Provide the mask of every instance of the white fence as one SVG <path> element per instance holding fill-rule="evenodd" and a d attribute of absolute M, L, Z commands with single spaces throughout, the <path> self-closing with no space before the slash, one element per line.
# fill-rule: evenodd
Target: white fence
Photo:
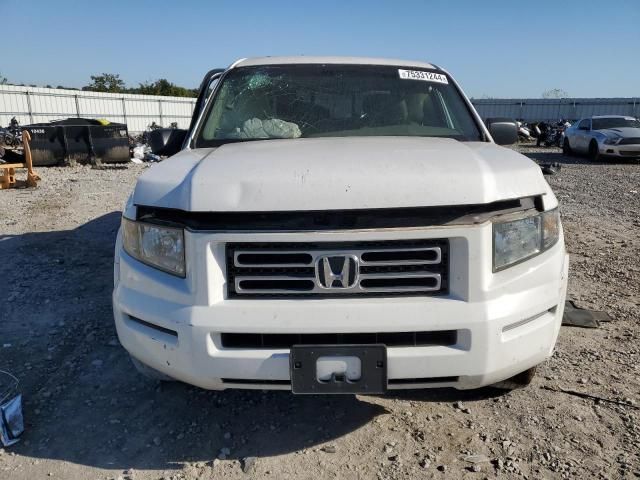
<path fill-rule="evenodd" d="M 91 92 L 72 90 L 0 85 L 0 127 L 6 127 L 14 116 L 24 125 L 74 117 L 91 118 L 103 118 L 113 122 L 126 123 L 130 132 L 144 131 L 153 122 L 162 126 L 168 126 L 173 122 L 177 122 L 180 128 L 188 128 L 196 98 L 152 96 L 133 94 L 120 94 Z"/>
<path fill-rule="evenodd" d="M 130 132 L 144 131 L 153 122 L 162 126 L 168 126 L 173 122 L 177 122 L 180 128 L 188 128 L 195 102 L 195 98 L 151 96 L 146 95 L 101 93 L 72 90 L 0 85 L 0 127 L 8 125 L 14 115 L 23 125 L 73 117 L 94 118 L 104 118 L 111 121 L 126 123 Z M 610 114 L 640 116 L 640 98 L 570 98 L 568 99 L 472 99 L 473 104 L 483 119 L 491 117 L 505 117 L 521 119 L 528 121 L 555 120 L 562 118 L 573 120 L 587 116 Z"/>
<path fill-rule="evenodd" d="M 562 118 L 574 121 L 578 119 L 596 115 L 623 115 L 640 117 L 640 98 L 581 98 L 547 99 L 472 99 L 471 101 L 481 117 L 485 119 L 493 117 L 503 117 L 519 119 L 526 121 L 557 121 Z"/>

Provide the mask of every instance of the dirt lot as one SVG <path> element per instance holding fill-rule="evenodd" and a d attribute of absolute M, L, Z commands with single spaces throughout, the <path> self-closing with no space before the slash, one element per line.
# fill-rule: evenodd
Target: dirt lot
<path fill-rule="evenodd" d="M 386 396 L 295 397 L 285 392 L 234 391 L 210 392 L 180 384 L 157 384 L 145 380 L 134 371 L 126 353 L 118 344 L 111 315 L 112 251 L 121 208 L 143 166 L 131 165 L 122 169 L 93 170 L 87 167 L 41 169 L 42 185 L 36 190 L 0 191 L 0 369 L 10 370 L 21 379 L 27 430 L 19 444 L 0 451 L 0 478 L 28 480 L 44 478 L 94 479 L 243 478 L 303 479 L 486 478 L 640 478 L 640 164 L 595 163 L 562 156 L 557 150 L 518 147 L 527 155 L 544 162 L 562 162 L 561 173 L 547 178 L 561 200 L 566 239 L 571 256 L 570 296 L 583 306 L 608 311 L 615 320 L 599 329 L 562 328 L 556 354 L 541 367 L 531 387 L 507 394 L 491 389 L 467 392 L 451 390 L 416 391 Z M 605 400 L 593 400 L 548 390 L 544 387 L 588 393 Z"/>

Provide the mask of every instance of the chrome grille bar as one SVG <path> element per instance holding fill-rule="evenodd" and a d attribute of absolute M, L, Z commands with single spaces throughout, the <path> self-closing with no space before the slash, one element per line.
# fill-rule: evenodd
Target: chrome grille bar
<path fill-rule="evenodd" d="M 356 256 L 360 259 L 358 264 L 365 266 L 418 265 L 434 265 L 442 262 L 442 252 L 440 247 L 426 247 L 424 248 L 403 248 L 395 249 L 391 248 L 371 250 L 356 249 L 350 250 L 314 250 L 307 251 L 285 250 L 281 251 L 275 250 L 235 250 L 233 258 L 235 267 L 301 267 L 314 265 L 319 257 L 335 255 Z M 391 259 L 394 254 L 402 254 L 408 258 L 404 260 L 366 260 L 375 254 L 380 259 L 386 255 Z M 273 257 L 274 262 L 246 261 L 242 259 L 247 256 L 264 258 Z M 301 255 L 308 256 L 309 261 L 291 262 L 285 260 L 290 256 L 298 256 Z M 430 254 L 433 258 L 420 259 L 421 254 Z M 284 258 L 282 262 L 276 262 L 278 257 Z"/>
<path fill-rule="evenodd" d="M 311 254 L 307 252 L 295 251 L 278 251 L 243 250 L 234 252 L 234 265 L 237 267 L 289 267 L 312 266 L 315 260 Z M 275 261 L 279 258 L 286 260 L 299 255 L 308 255 L 309 261 L 299 261 L 295 262 L 289 261 L 265 262 L 264 260 L 271 258 Z M 262 258 L 263 262 L 257 261 L 255 257 Z M 254 260 L 252 261 L 243 259 L 247 257 Z"/>

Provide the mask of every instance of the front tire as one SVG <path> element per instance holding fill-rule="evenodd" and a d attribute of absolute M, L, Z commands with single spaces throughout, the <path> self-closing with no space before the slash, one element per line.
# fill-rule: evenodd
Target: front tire
<path fill-rule="evenodd" d="M 589 145 L 588 154 L 590 160 L 595 161 L 599 160 L 600 155 L 598 145 L 596 141 L 592 140 Z"/>
<path fill-rule="evenodd" d="M 563 153 L 563 154 L 567 156 L 571 156 L 573 153 L 572 149 L 569 143 L 569 139 L 566 137 L 565 136 L 562 147 Z"/>
<path fill-rule="evenodd" d="M 158 381 L 166 382 L 175 381 L 173 378 L 143 363 L 134 357 L 130 355 L 131 360 L 133 364 L 137 371 L 145 377 L 151 380 Z"/>
<path fill-rule="evenodd" d="M 524 388 L 531 384 L 536 374 L 537 367 L 533 367 L 529 369 L 501 382 L 491 385 L 495 388 L 498 388 L 504 390 L 514 390 Z"/>

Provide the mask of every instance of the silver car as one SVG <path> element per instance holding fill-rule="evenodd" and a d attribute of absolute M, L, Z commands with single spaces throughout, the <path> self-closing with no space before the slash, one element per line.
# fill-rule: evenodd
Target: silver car
<path fill-rule="evenodd" d="M 621 158 L 629 158 L 640 157 L 640 120 L 627 116 L 595 116 L 588 118 L 582 119 L 574 124 L 565 131 L 565 138 L 563 144 L 563 150 L 565 154 L 577 153 L 582 154 L 587 154 L 591 159 L 595 160 L 602 156 L 609 156 Z"/>

